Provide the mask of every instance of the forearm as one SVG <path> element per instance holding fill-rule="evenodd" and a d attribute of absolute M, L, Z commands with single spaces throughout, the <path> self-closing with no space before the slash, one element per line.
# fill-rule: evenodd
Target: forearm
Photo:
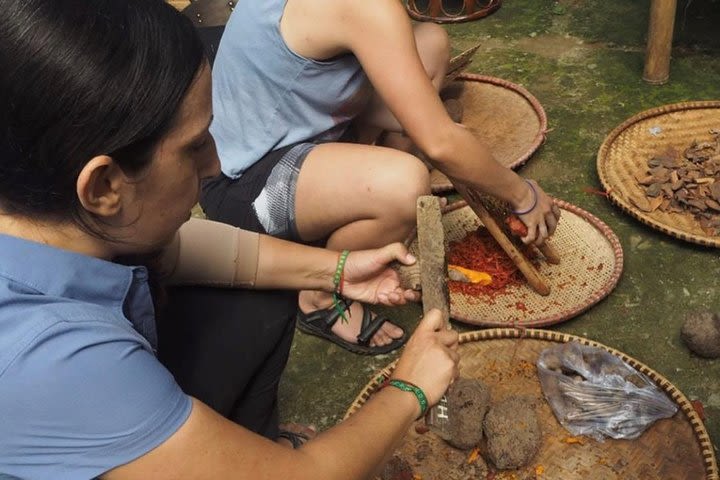
<path fill-rule="evenodd" d="M 259 241 L 259 250 L 257 274 L 255 288 L 276 288 L 300 290 L 304 289 L 330 291 L 334 290 L 333 277 L 338 260 L 338 252 L 308 246 L 279 239 L 265 235 L 261 235 Z"/>
<path fill-rule="evenodd" d="M 330 291 L 334 289 L 333 276 L 338 258 L 337 252 L 307 246 L 247 231 L 221 223 L 200 219 L 191 219 L 182 226 L 173 242 L 161 254 L 161 273 L 166 283 L 173 285 L 202 285 L 233 288 L 313 289 Z"/>
<path fill-rule="evenodd" d="M 323 474 L 313 478 L 328 479 L 362 479 L 371 478 L 381 464 L 389 458 L 420 412 L 418 402 L 411 393 L 401 391 L 392 387 L 387 387 L 374 395 L 361 409 L 346 420 L 320 435 L 302 449 Z"/>
<path fill-rule="evenodd" d="M 426 146 L 432 164 L 453 180 L 462 182 L 470 187 L 504 200 L 515 206 L 519 205 L 528 192 L 528 188 L 522 178 L 510 169 L 502 165 L 496 160 L 488 147 L 470 131 L 459 125 L 448 126 L 443 130 L 436 130 L 430 139 L 426 139 Z"/>

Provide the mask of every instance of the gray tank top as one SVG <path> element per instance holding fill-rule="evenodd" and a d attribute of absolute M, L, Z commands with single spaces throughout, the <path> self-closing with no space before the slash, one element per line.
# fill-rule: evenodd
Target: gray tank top
<path fill-rule="evenodd" d="M 323 61 L 308 59 L 292 51 L 285 42 L 280 31 L 280 22 L 287 0 L 239 0 L 224 32 L 213 68 L 213 99 L 214 119 L 211 130 L 216 141 L 223 172 L 231 178 L 238 178 L 248 168 L 270 151 L 303 141 L 334 141 L 340 138 L 349 123 L 366 105 L 370 95 L 370 85 L 356 57 L 350 54 Z"/>

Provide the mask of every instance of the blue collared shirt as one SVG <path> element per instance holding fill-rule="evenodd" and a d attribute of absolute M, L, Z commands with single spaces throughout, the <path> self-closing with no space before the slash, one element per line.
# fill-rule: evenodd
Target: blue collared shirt
<path fill-rule="evenodd" d="M 113 468 L 138 458 L 166 440 L 188 419 L 192 402 L 154 355 L 157 339 L 153 307 L 145 268 L 125 266 L 0 234 L 0 473 L 25 479 L 92 479 Z"/>

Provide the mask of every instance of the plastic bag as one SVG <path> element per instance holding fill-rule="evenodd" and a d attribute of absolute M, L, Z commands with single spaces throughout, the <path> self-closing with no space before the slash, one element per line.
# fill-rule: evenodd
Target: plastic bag
<path fill-rule="evenodd" d="M 538 374 L 544 394 L 559 422 L 574 435 L 587 435 L 602 441 L 605 436 L 617 439 L 634 439 L 641 435 L 646 428 L 658 419 L 670 417 L 676 413 L 678 406 L 673 402 L 646 376 L 628 365 L 616 356 L 600 348 L 583 345 L 577 342 L 570 342 L 546 349 L 541 353 L 537 363 Z"/>

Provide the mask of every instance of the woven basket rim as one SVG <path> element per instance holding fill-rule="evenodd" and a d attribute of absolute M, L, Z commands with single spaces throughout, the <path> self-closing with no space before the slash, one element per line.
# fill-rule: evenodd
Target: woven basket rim
<path fill-rule="evenodd" d="M 549 330 L 539 329 L 493 328 L 463 333 L 459 335 L 459 344 L 481 341 L 507 339 L 525 339 L 549 341 L 560 343 L 566 343 L 576 341 L 584 345 L 601 348 L 618 357 L 631 366 L 647 376 L 677 404 L 690 423 L 695 437 L 701 449 L 707 480 L 720 480 L 720 474 L 712 442 L 702 420 L 687 397 L 666 378 L 648 366 L 636 359 L 620 351 L 590 339 L 583 337 Z M 366 385 L 347 410 L 343 418 L 346 419 L 357 411 L 392 373 L 397 365 L 397 359 L 377 372 Z"/>
<path fill-rule="evenodd" d="M 573 307 L 530 321 L 519 322 L 514 326 L 531 327 L 543 327 L 567 321 L 586 311 L 609 295 L 619 282 L 624 266 L 624 253 L 619 239 L 613 230 L 596 216 L 581 208 L 563 200 L 553 198 L 553 202 L 559 207 L 572 213 L 589 223 L 601 233 L 611 246 L 613 253 L 614 267 L 611 275 L 601 289 L 595 292 L 583 302 Z M 482 321 L 455 313 L 451 308 L 451 318 L 477 326 L 498 327 L 497 323 Z M 442 210 L 443 215 L 468 206 L 466 201 L 461 200 L 447 205 Z M 416 229 L 414 229 L 405 241 L 406 246 L 410 246 L 416 235 Z"/>
<path fill-rule="evenodd" d="M 609 150 L 614 141 L 626 130 L 635 124 L 648 119 L 680 111 L 700 109 L 720 108 L 720 101 L 702 101 L 682 102 L 660 106 L 639 113 L 626 120 L 609 133 L 599 148 L 596 160 L 598 175 L 602 186 L 611 202 L 616 205 L 623 211 L 642 223 L 673 237 L 696 244 L 713 247 L 720 247 L 720 238 L 715 238 L 708 236 L 699 235 L 685 231 L 655 220 L 615 192 L 612 183 L 608 180 L 607 173 L 609 163 L 606 159 Z"/>
<path fill-rule="evenodd" d="M 461 23 L 476 20 L 490 15 L 500 8 L 503 0 L 488 0 L 487 5 L 483 8 L 471 14 L 461 15 L 454 15 L 448 14 L 443 10 L 444 16 L 435 17 L 421 13 L 411 8 L 410 2 L 406 2 L 406 9 L 410 17 L 418 21 L 428 21 L 438 23 Z"/>
<path fill-rule="evenodd" d="M 517 93 L 529 103 L 537 116 L 540 123 L 538 131 L 527 151 L 521 155 L 518 159 L 509 164 L 507 168 L 516 169 L 522 167 L 546 140 L 548 129 L 548 123 L 547 116 L 544 109 L 535 96 L 522 86 L 500 78 L 491 76 L 468 73 L 461 73 L 456 79 L 456 81 L 470 81 L 490 84 L 508 89 Z M 450 183 L 433 185 L 432 190 L 436 193 L 450 191 L 454 190 L 454 186 Z"/>

